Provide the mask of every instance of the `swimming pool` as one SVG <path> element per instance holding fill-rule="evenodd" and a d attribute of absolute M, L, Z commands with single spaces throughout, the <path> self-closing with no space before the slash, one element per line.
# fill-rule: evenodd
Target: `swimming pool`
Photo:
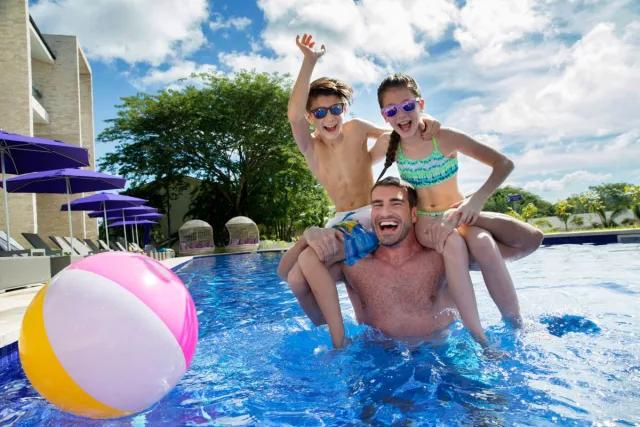
<path fill-rule="evenodd" d="M 164 400 L 141 415 L 105 423 L 109 425 L 392 425 L 445 425 L 460 424 L 589 425 L 594 421 L 631 425 L 640 421 L 640 324 L 640 244 L 612 245 L 567 245 L 542 248 L 526 259 L 510 265 L 527 323 L 525 332 L 516 333 L 503 326 L 478 274 L 473 274 L 482 318 L 492 340 L 509 354 L 505 359 L 487 360 L 467 334 L 456 323 L 447 341 L 437 345 L 410 346 L 381 338 L 368 328 L 355 325 L 345 292 L 341 294 L 353 344 L 341 352 L 329 351 L 330 341 L 326 328 L 315 328 L 307 321 L 291 293 L 274 274 L 280 255 L 272 253 L 199 258 L 178 269 L 178 274 L 189 286 L 197 307 L 200 323 L 200 339 L 192 367 L 176 388 Z M 22 426 L 94 424 L 60 412 L 39 398 L 24 376 L 17 361 L 0 372 L 0 425 L 13 424 Z"/>

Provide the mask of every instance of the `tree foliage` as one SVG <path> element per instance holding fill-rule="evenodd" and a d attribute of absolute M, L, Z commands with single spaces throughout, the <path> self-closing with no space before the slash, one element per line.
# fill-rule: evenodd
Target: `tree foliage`
<path fill-rule="evenodd" d="M 117 116 L 99 136 L 100 141 L 117 143 L 115 151 L 105 156 L 100 166 L 125 176 L 135 185 L 152 183 L 162 188 L 162 206 L 166 208 L 185 175 L 201 180 L 188 215 L 211 223 L 218 243 L 224 238 L 224 223 L 235 215 L 249 216 L 275 238 L 288 240 L 297 226 L 322 223 L 328 212 L 329 200 L 308 171 L 292 137 L 286 115 L 290 84 L 289 80 L 277 74 L 240 72 L 232 76 L 213 74 L 200 74 L 200 86 L 192 85 L 180 90 L 169 90 L 123 98 L 123 103 L 118 106 Z"/>
<path fill-rule="evenodd" d="M 552 204 L 544 200 L 540 197 L 521 188 L 510 186 L 505 186 L 497 189 L 487 202 L 483 209 L 487 211 L 506 213 L 511 209 L 521 214 L 524 207 L 532 203 L 537 208 L 539 216 L 549 216 L 553 215 L 553 208 Z M 522 199 L 514 202 L 509 202 L 509 195 L 520 195 Z"/>
<path fill-rule="evenodd" d="M 561 200 L 555 204 L 554 208 L 556 216 L 563 222 L 565 226 L 565 230 L 568 231 L 568 222 L 574 210 L 574 206 L 569 201 L 565 200 Z"/>

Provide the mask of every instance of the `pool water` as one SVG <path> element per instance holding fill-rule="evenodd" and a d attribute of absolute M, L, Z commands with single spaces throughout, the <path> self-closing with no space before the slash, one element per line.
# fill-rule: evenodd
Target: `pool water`
<path fill-rule="evenodd" d="M 640 244 L 615 245 L 567 245 L 542 248 L 526 259 L 510 264 L 526 321 L 524 331 L 514 331 L 503 324 L 477 273 L 473 274 L 481 315 L 491 341 L 507 354 L 502 358 L 487 358 L 458 322 L 452 326 L 450 336 L 442 343 L 412 345 L 384 338 L 371 329 L 356 324 L 343 288 L 340 296 L 353 344 L 343 351 L 332 351 L 326 327 L 316 328 L 307 320 L 286 285 L 274 275 L 280 255 L 271 253 L 198 258 L 177 270 L 192 292 L 200 322 L 200 337 L 193 365 L 178 386 L 164 399 L 143 414 L 95 425 L 310 425 L 589 425 L 595 423 L 629 425 L 640 422 L 640 324 Z M 60 412 L 37 396 L 24 376 L 18 362 L 13 362 L 0 373 L 0 425 L 91 425 L 95 423 Z"/>

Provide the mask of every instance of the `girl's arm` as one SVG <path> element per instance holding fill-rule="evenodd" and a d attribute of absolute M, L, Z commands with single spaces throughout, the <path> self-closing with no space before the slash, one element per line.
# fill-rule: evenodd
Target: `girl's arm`
<path fill-rule="evenodd" d="M 448 218 L 451 221 L 455 222 L 459 225 L 464 223 L 472 225 L 476 221 L 478 213 L 482 210 L 487 200 L 504 181 L 514 168 L 513 162 L 503 154 L 486 145 L 479 142 L 467 135 L 458 131 L 450 129 L 446 129 L 441 132 L 445 137 L 447 147 L 449 152 L 458 151 L 483 163 L 491 167 L 492 171 L 490 175 L 483 185 L 469 198 L 464 200 Z"/>

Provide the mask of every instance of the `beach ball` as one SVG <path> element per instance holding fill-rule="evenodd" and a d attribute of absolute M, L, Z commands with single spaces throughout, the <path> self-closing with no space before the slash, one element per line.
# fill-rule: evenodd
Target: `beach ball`
<path fill-rule="evenodd" d="M 116 418 L 142 411 L 161 399 L 175 386 L 190 365 L 197 341 L 198 325 L 194 304 L 188 290 L 176 275 L 157 261 L 143 255 L 120 252 L 107 252 L 88 257 L 67 267 L 40 290 L 26 310 L 19 339 L 19 355 L 24 372 L 33 386 L 44 398 L 64 411 L 89 418 Z"/>

